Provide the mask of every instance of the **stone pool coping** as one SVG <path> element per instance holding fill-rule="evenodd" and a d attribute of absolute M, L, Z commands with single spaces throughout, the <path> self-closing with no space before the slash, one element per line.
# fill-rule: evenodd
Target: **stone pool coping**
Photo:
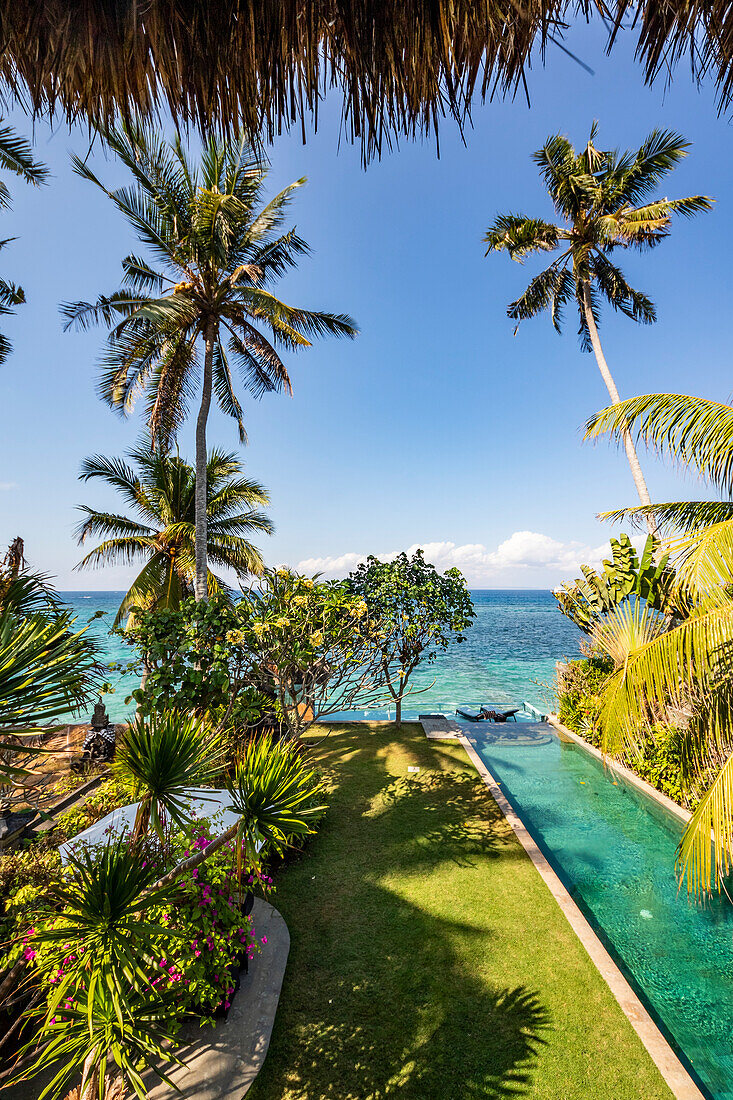
<path fill-rule="evenodd" d="M 522 820 L 511 805 L 494 777 L 478 754 L 470 737 L 462 732 L 458 739 L 519 841 L 556 901 L 568 922 L 612 993 L 672 1092 L 676 1100 L 706 1100 L 705 1096 L 675 1053 L 647 1010 L 542 852 Z M 589 747 L 581 738 L 577 738 L 584 749 Z M 686 812 L 672 803 L 679 815 Z M 636 776 L 637 785 L 648 786 Z M 659 800 L 670 801 L 656 791 Z"/>

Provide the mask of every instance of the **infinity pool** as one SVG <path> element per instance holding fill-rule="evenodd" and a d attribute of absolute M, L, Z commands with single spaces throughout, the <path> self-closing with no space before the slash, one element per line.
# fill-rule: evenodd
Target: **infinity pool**
<path fill-rule="evenodd" d="M 675 852 L 682 830 L 681 823 L 641 792 L 624 784 L 581 748 L 560 741 L 555 734 L 503 740 L 502 727 L 487 731 L 466 723 L 468 737 L 579 904 L 659 1022 L 673 1046 L 694 1071 L 705 1090 L 716 1100 L 733 1100 L 733 904 L 717 899 L 702 906 L 689 902 L 684 887 L 679 893 L 674 873 Z M 599 1021 L 589 1021 L 589 1028 L 602 1026 Z"/>

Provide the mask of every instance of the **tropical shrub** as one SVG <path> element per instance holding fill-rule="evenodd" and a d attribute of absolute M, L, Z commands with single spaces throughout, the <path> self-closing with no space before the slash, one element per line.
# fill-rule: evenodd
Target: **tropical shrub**
<path fill-rule="evenodd" d="M 241 632 L 235 632 L 232 639 L 248 647 L 252 656 L 252 674 L 258 684 L 273 692 L 282 724 L 292 738 L 300 737 L 312 723 L 338 712 L 351 710 L 384 699 L 385 692 L 379 636 L 383 624 L 369 613 L 366 604 L 347 581 L 319 581 L 283 568 L 264 573 L 258 586 L 246 594 L 247 616 Z"/>
<path fill-rule="evenodd" d="M 150 950 L 152 959 L 159 969 L 151 983 L 159 992 L 171 988 L 179 990 L 178 1003 L 181 1011 L 194 1011 L 208 1018 L 219 1008 L 228 1009 L 235 986 L 234 970 L 238 971 L 242 958 L 251 959 L 259 947 L 251 917 L 242 915 L 241 904 L 242 893 L 236 869 L 235 846 L 233 840 L 221 848 L 201 866 L 183 874 L 166 902 L 150 910 L 150 919 L 165 927 L 167 932 L 151 937 Z M 174 862 L 209 844 L 215 832 L 210 822 L 204 819 L 189 824 L 184 832 L 177 833 L 172 855 Z"/>
<path fill-rule="evenodd" d="M 240 630 L 247 620 L 248 606 L 241 602 L 235 605 L 223 595 L 214 595 L 207 601 L 184 600 L 179 608 L 140 612 L 120 637 L 140 653 L 145 684 L 132 693 L 141 714 L 147 715 L 175 708 L 208 717 L 212 723 L 222 725 L 229 730 L 257 725 L 268 711 L 274 713 L 274 698 L 265 696 L 257 685 L 248 683 L 252 671 L 253 657 Z"/>
<path fill-rule="evenodd" d="M 656 723 L 649 728 L 637 751 L 633 756 L 627 755 L 628 763 L 638 775 L 664 794 L 678 803 L 693 809 L 698 801 L 685 786 L 682 779 L 682 733 L 678 726 L 662 723 Z"/>
<path fill-rule="evenodd" d="M 563 665 L 562 674 L 558 676 L 558 719 L 571 730 L 587 738 L 593 745 L 600 746 L 601 736 L 599 726 L 602 690 L 613 670 L 613 662 L 608 656 L 592 653 L 582 658 L 569 661 Z"/>
<path fill-rule="evenodd" d="M 282 569 L 267 572 L 235 605 L 217 596 L 206 602 L 184 601 L 179 610 L 142 613 L 123 639 L 139 649 L 146 682 L 132 694 L 144 714 L 174 707 L 205 715 L 223 731 L 244 730 L 265 724 L 283 727 L 292 737 L 300 737 L 314 720 L 386 697 L 379 640 L 380 620 L 367 614 L 366 604 L 346 582 L 322 582 Z"/>

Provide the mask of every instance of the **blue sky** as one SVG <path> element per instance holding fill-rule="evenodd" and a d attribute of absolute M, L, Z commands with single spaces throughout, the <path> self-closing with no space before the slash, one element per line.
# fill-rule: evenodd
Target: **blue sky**
<path fill-rule="evenodd" d="M 484 257 L 481 236 L 497 212 L 553 213 L 529 155 L 552 133 L 562 130 L 579 146 L 598 117 L 602 147 L 636 146 L 655 125 L 677 129 L 695 144 L 686 162 L 668 178 L 669 196 L 704 192 L 717 199 L 713 213 L 674 226 L 672 237 L 651 255 L 622 257 L 626 273 L 658 304 L 658 324 L 644 328 L 605 313 L 601 336 L 622 396 L 659 389 L 730 398 L 729 269 L 733 183 L 730 172 L 731 123 L 717 114 L 713 89 L 697 89 L 682 66 L 671 88 L 646 88 L 628 45 L 605 58 L 600 28 L 577 27 L 567 42 L 596 72 L 592 76 L 555 49 L 529 79 L 531 98 L 477 105 L 464 144 L 452 122 L 442 126 L 440 160 L 431 140 L 406 144 L 363 171 L 358 150 L 339 141 L 338 104 L 326 102 L 318 134 L 282 136 L 270 149 L 272 190 L 307 175 L 291 217 L 314 251 L 279 287 L 286 301 L 352 314 L 362 330 L 357 341 L 323 341 L 289 361 L 295 398 L 273 395 L 245 405 L 250 444 L 243 454 L 249 474 L 269 486 L 277 534 L 263 546 L 267 561 L 338 573 L 364 553 L 386 554 L 422 543 L 438 565 L 459 564 L 476 587 L 543 587 L 571 577 L 579 561 L 595 557 L 611 531 L 594 518 L 598 511 L 634 502 L 633 485 L 622 455 L 605 444 L 583 446 L 581 427 L 588 415 L 607 402 L 593 357 L 579 351 L 573 317 L 560 338 L 545 317 L 524 324 L 516 337 L 504 310 L 539 267 L 530 260 L 523 269 L 503 256 Z M 132 574 L 122 567 L 83 574 L 71 572 L 80 555 L 72 535 L 79 503 L 115 508 L 113 493 L 76 481 L 80 460 L 89 453 L 119 454 L 136 441 L 141 422 L 120 420 L 95 397 L 96 360 L 104 334 L 62 334 L 57 303 L 114 289 L 133 238 L 107 199 L 69 170 L 69 150 L 85 153 L 89 142 L 83 133 L 36 124 L 36 151 L 54 173 L 49 187 L 35 191 L 13 180 L 14 208 L 2 216 L 2 235 L 19 238 L 2 252 L 2 274 L 23 284 L 29 302 L 0 326 L 14 341 L 15 353 L 0 372 L 0 546 L 21 533 L 31 563 L 55 575 L 61 589 L 119 589 Z M 695 483 L 645 457 L 644 465 L 653 500 L 706 495 Z M 237 449 L 235 424 L 216 412 L 210 420 L 210 443 Z M 122 183 L 120 167 L 96 154 L 94 164 L 105 181 Z M 180 433 L 181 452 L 193 453 L 193 423 Z M 20 113 L 12 119 L 27 134 L 32 127 Z"/>

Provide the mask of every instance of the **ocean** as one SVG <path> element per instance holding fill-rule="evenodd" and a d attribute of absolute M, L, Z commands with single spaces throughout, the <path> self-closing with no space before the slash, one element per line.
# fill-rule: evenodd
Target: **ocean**
<path fill-rule="evenodd" d="M 551 707 L 550 693 L 557 659 L 578 656 L 582 635 L 559 611 L 553 596 L 548 590 L 479 590 L 471 592 L 476 617 L 463 643 L 439 652 L 435 660 L 420 667 L 414 675 L 412 687 L 420 691 L 404 701 L 404 717 L 429 711 L 453 712 L 457 706 L 528 702 L 545 711 Z M 135 652 L 109 632 L 123 592 L 61 592 L 60 596 L 72 609 L 82 625 L 99 611 L 104 615 L 92 621 L 89 630 L 99 641 L 105 660 L 112 662 L 129 662 Z M 110 672 L 109 681 L 113 691 L 104 697 L 112 721 L 123 721 L 134 709 L 124 700 L 139 683 L 133 676 Z"/>

